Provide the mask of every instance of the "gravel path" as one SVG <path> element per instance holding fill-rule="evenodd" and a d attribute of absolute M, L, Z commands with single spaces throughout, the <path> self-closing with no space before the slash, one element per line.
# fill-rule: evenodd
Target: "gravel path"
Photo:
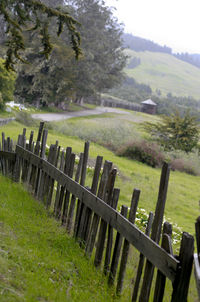
<path fill-rule="evenodd" d="M 32 114 L 32 117 L 36 119 L 40 119 L 40 120 L 49 122 L 52 121 L 59 121 L 69 119 L 74 117 L 78 117 L 92 115 L 96 115 L 106 113 L 111 113 L 126 114 L 130 114 L 129 112 L 114 108 L 106 107 L 96 107 L 95 109 L 91 110 L 87 110 L 71 112 L 58 113 L 54 113 L 36 114 Z"/>

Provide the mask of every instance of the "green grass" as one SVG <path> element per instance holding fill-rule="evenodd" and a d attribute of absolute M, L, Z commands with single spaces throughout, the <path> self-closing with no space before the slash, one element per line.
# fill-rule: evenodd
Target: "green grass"
<path fill-rule="evenodd" d="M 153 168 L 133 160 L 117 156 L 111 151 L 95 143 L 90 143 L 90 157 L 94 159 L 98 155 L 102 155 L 105 160 L 111 160 L 118 169 L 119 173 L 117 180 L 117 186 L 121 189 L 120 200 L 120 204 L 124 203 L 125 204 L 130 205 L 131 196 L 133 188 L 139 188 L 141 191 L 141 196 L 139 206 L 144 208 L 148 211 L 154 211 L 157 198 L 160 174 L 162 170 Z M 169 188 L 165 214 L 167 218 L 171 218 L 172 222 L 176 223 L 186 231 L 187 231 L 194 235 L 194 224 L 195 220 L 199 214 L 199 187 L 200 177 L 172 171 L 170 178 Z M 72 146 L 73 152 L 78 154 L 84 150 L 84 141 L 76 137 L 69 136 L 50 130 L 48 136 L 47 144 L 49 145 L 57 140 L 62 147 Z M 17 141 L 17 135 L 22 132 L 23 126 L 17 122 L 13 122 L 0 128 L 8 136 Z M 28 138 L 31 130 L 35 130 L 35 139 L 38 131 L 38 128 L 27 127 L 27 138 Z"/>
<path fill-rule="evenodd" d="M 157 53 L 145 51 L 146 52 L 137 52 L 130 50 L 126 50 L 126 54 L 132 57 L 137 57 L 141 59 L 141 64 L 134 69 L 130 69 L 126 68 L 125 72 L 128 76 L 133 78 L 140 83 L 146 84 L 150 86 L 153 90 L 160 89 L 163 94 L 165 95 L 170 92 L 174 95 L 179 96 L 192 96 L 200 100 L 200 69 L 190 64 L 177 59 L 171 55 L 163 53 Z"/>
<path fill-rule="evenodd" d="M 156 116 L 152 117 L 146 114 L 125 110 L 121 110 L 121 114 L 107 113 L 99 115 L 74 118 L 65 121 L 53 123 L 50 124 L 51 128 L 56 132 L 64 134 L 68 136 L 75 136 L 80 138 L 84 140 L 88 140 L 110 148 L 112 150 L 117 150 L 120 145 L 124 145 L 132 140 L 138 139 L 143 137 L 146 135 L 140 128 L 139 123 L 146 121 L 152 121 L 153 118 L 155 122 L 160 118 Z"/>
<path fill-rule="evenodd" d="M 7 178 L 0 176 L 1 189 L 0 192 L 0 301 L 4 302 L 19 301 L 26 301 L 30 302 L 41 301 L 112 301 L 112 291 L 108 289 L 102 274 L 95 269 L 90 260 L 84 257 L 84 253 L 73 239 L 68 237 L 64 229 L 51 217 L 47 213 L 43 206 L 33 199 L 25 190 L 21 185 L 13 183 Z"/>
<path fill-rule="evenodd" d="M 159 182 L 161 171 L 162 170 L 149 167 L 148 166 L 138 162 L 117 156 L 112 152 L 105 148 L 95 143 L 90 143 L 90 158 L 94 159 L 98 155 L 104 156 L 104 160 L 108 160 L 112 161 L 119 171 L 116 182 L 116 187 L 119 187 L 121 191 L 119 205 L 125 204 L 130 207 L 131 196 L 133 189 L 137 188 L 141 190 L 141 194 L 139 204 L 139 208 L 144 208 L 147 212 L 156 210 L 155 209 L 158 193 Z M 174 225 L 178 225 L 182 231 L 186 231 L 194 235 L 195 231 L 194 226 L 195 221 L 198 216 L 200 211 L 199 206 L 199 189 L 200 177 L 172 171 L 170 176 L 169 187 L 166 205 L 165 214 L 166 219 Z M 77 137 L 67 136 L 50 129 L 47 142 L 48 146 L 58 140 L 60 145 L 64 147 L 71 146 L 74 152 L 78 154 L 83 151 L 84 145 L 84 141 Z M 16 122 L 13 122 L 1 128 L 5 132 L 6 136 L 10 136 L 16 140 L 18 134 L 22 132 L 23 125 Z M 189 302 L 194 302 L 197 297 L 194 279 L 192 279 Z M 91 174 L 87 179 L 86 185 L 91 185 Z M 38 129 L 33 129 L 27 126 L 28 136 L 30 134 L 30 130 L 36 130 L 35 137 Z M 75 124 L 79 122 L 80 127 L 83 118 L 80 119 L 77 119 Z M 128 271 L 132 272 L 132 268 L 129 263 Z M 87 118 L 87 122 L 93 120 Z M 176 252 L 177 246 L 173 246 Z M 101 122 L 101 117 L 97 119 Z M 123 301 L 127 301 L 125 297 Z"/>

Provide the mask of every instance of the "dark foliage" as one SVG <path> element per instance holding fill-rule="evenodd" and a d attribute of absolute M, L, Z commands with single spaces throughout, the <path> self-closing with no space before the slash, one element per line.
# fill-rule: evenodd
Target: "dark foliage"
<path fill-rule="evenodd" d="M 24 32 L 30 31 L 31 32 L 35 32 L 36 30 L 40 32 L 40 38 L 43 49 L 40 53 L 42 53 L 47 59 L 52 50 L 52 45 L 50 41 L 49 28 L 49 23 L 52 18 L 57 20 L 57 34 L 58 36 L 62 33 L 64 25 L 66 26 L 69 33 L 71 44 L 77 58 L 81 54 L 80 45 L 80 37 L 79 33 L 76 28 L 78 24 L 76 20 L 67 12 L 61 11 L 59 8 L 57 9 L 50 7 L 39 1 L 29 0 L 0 0 L 0 16 L 4 16 L 4 25 L 5 31 L 8 37 L 6 41 L 7 55 L 5 65 L 7 70 L 13 70 L 16 61 L 20 61 L 24 62 L 25 60 L 22 56 L 26 48 L 24 40 Z"/>
<path fill-rule="evenodd" d="M 161 46 L 158 44 L 154 43 L 154 42 L 143 38 L 137 37 L 131 34 L 125 33 L 123 36 L 124 43 L 124 47 L 127 48 L 129 48 L 135 51 L 146 51 L 157 52 L 161 52 L 170 54 L 172 53 L 172 49 L 166 46 Z"/>

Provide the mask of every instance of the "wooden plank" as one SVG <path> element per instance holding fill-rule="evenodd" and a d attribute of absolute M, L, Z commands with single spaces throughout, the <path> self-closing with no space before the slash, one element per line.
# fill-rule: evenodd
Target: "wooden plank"
<path fill-rule="evenodd" d="M 84 209 L 84 205 L 79 199 L 77 205 L 77 206 L 75 226 L 77 228 L 74 230 L 74 234 L 76 238 L 77 237 L 81 238 L 81 235 L 82 229 L 80 225 L 81 223 L 81 218 L 84 219 L 84 217 L 82 218 L 83 211 L 84 213 L 86 212 L 82 210 Z M 85 184 L 87 168 L 87 164 L 89 155 L 89 142 L 85 142 L 84 148 L 83 159 L 82 168 L 81 172 L 80 185 L 84 186 Z"/>
<path fill-rule="evenodd" d="M 66 225 L 68 211 L 70 196 L 70 191 L 68 190 L 66 190 L 64 201 L 63 208 L 63 212 L 61 220 L 62 221 L 62 225 Z M 70 160 L 70 164 L 69 168 L 68 175 L 70 178 L 73 178 L 74 167 L 75 161 L 75 154 L 73 153 L 71 153 Z"/>
<path fill-rule="evenodd" d="M 192 268 L 193 261 L 194 245 L 194 237 L 189 234 L 185 232 L 183 232 L 179 256 L 180 264 L 179 269 L 178 269 L 175 281 L 173 283 L 173 290 L 171 302 L 187 302 L 187 300 L 189 285 Z"/>
<path fill-rule="evenodd" d="M 0 157 L 4 158 L 10 161 L 15 162 L 16 160 L 16 153 L 15 152 L 5 151 L 0 151 Z"/>
<path fill-rule="evenodd" d="M 62 213 L 63 201 L 66 188 L 61 184 L 59 199 L 57 210 L 57 214 L 56 218 L 59 219 L 61 218 Z M 70 159 L 72 151 L 72 148 L 71 147 L 67 147 L 66 150 L 65 158 L 64 173 L 66 175 L 68 175 L 70 164 Z"/>
<path fill-rule="evenodd" d="M 120 267 L 117 284 L 116 292 L 118 295 L 121 294 L 122 291 L 125 274 L 128 257 L 130 244 L 128 240 L 126 239 L 125 238 L 123 247 L 121 260 Z M 134 224 L 135 222 L 136 215 L 139 199 L 140 194 L 140 190 L 136 189 L 135 188 L 132 195 L 131 206 L 129 216 L 129 221 Z"/>
<path fill-rule="evenodd" d="M 194 272 L 196 283 L 197 290 L 199 298 L 200 301 L 200 270 L 199 259 L 198 254 L 194 254 Z"/>
<path fill-rule="evenodd" d="M 157 243 L 159 243 L 161 232 L 163 219 L 166 200 L 167 194 L 168 185 L 170 170 L 168 163 L 164 163 L 162 168 L 162 172 L 161 174 L 159 190 L 157 203 L 155 213 L 155 215 L 152 227 L 151 239 Z M 140 302 L 148 302 L 149 300 L 150 293 L 153 277 L 154 272 L 154 268 L 153 264 L 149 261 L 146 262 L 146 263 L 143 281 L 140 297 Z"/>
<path fill-rule="evenodd" d="M 51 177 L 49 183 L 49 191 L 47 195 L 47 208 L 49 208 L 51 206 L 52 200 L 54 189 L 54 185 L 55 181 L 54 178 Z M 52 164 L 56 167 L 57 167 L 59 155 L 60 153 L 60 145 L 58 148 L 58 144 L 54 145 L 56 146 L 55 151 L 53 155 Z"/>
<path fill-rule="evenodd" d="M 98 212 L 94 211 L 95 212 L 93 216 L 93 217 L 89 234 L 88 239 L 86 245 L 86 255 L 91 256 L 95 243 L 97 233 L 100 219 L 100 215 L 98 215 Z M 109 174 L 111 170 L 112 166 L 112 163 L 109 161 L 105 161 L 99 187 L 97 197 L 104 199 L 106 195 L 106 190 Z M 95 202 L 94 200 L 94 204 L 95 206 Z"/>
<path fill-rule="evenodd" d="M 156 283 L 154 293 L 154 298 L 153 302 L 162 302 L 163 300 L 165 287 L 166 279 L 166 278 L 158 269 L 157 274 Z M 172 230 L 172 226 L 170 223 L 166 222 L 165 222 L 163 227 L 163 231 L 161 247 L 169 253 L 172 254 L 172 246 L 171 242 Z"/>
<path fill-rule="evenodd" d="M 85 195 L 85 204 L 94 212 L 98 214 L 98 216 L 103 217 L 106 222 L 108 223 L 119 232 L 140 252 L 154 265 L 173 282 L 175 280 L 176 272 L 179 262 L 174 257 L 169 255 L 155 242 L 147 236 L 134 225 L 113 209 L 102 200 L 80 185 L 72 179 L 71 179 L 61 171 L 46 161 L 41 159 L 37 156 L 17 145 L 16 148 L 16 153 L 21 156 L 28 160 L 33 164 L 36 165 L 49 175 L 53 175 L 54 179 L 58 181 L 70 191 L 77 198 L 82 199 L 83 195 Z"/>
<path fill-rule="evenodd" d="M 118 263 L 119 263 L 120 253 L 122 245 L 123 238 L 121 234 L 118 231 L 117 233 L 115 243 L 112 260 L 111 265 L 110 272 L 108 280 L 108 283 L 110 286 L 114 284 L 115 279 L 117 271 Z M 124 206 L 122 206 L 121 209 L 121 215 L 125 217 L 126 219 L 128 212 L 128 208 Z"/>
<path fill-rule="evenodd" d="M 38 132 L 37 140 L 35 145 L 34 152 L 35 155 L 39 155 L 40 149 L 40 143 L 42 135 L 42 133 L 44 126 L 44 122 L 40 122 L 40 124 Z M 29 178 L 29 182 L 33 189 L 34 191 L 35 186 L 37 171 L 37 167 L 33 165 L 31 169 L 31 173 Z"/>
<path fill-rule="evenodd" d="M 66 228 L 68 233 L 70 233 L 72 229 L 73 220 L 74 214 L 75 209 L 76 197 L 77 196 L 73 195 L 72 194 L 71 201 L 69 209 L 69 213 L 68 215 Z M 80 178 L 82 166 L 83 158 L 83 153 L 81 153 L 80 156 L 78 166 L 76 172 L 75 178 L 75 182 L 77 182 L 78 183 Z"/>
<path fill-rule="evenodd" d="M 46 175 L 45 180 L 45 186 L 46 190 L 44 192 L 44 202 L 46 206 L 47 209 L 49 209 L 51 205 L 51 199 L 53 191 L 54 183 L 54 179 L 53 175 Z M 49 162 L 54 166 L 55 166 L 57 154 L 58 148 L 57 143 L 55 144 L 53 144 L 51 150 L 49 158 Z"/>
<path fill-rule="evenodd" d="M 137 270 L 136 278 L 133 293 L 132 298 L 132 302 L 136 302 L 137 300 L 139 288 L 139 286 L 142 275 L 144 263 L 145 258 L 143 254 L 141 253 L 140 252 L 139 262 Z M 153 218 L 154 216 L 152 212 L 150 212 L 149 215 L 147 225 L 145 232 L 146 235 L 149 236 L 150 236 L 151 228 L 152 228 Z"/>
<path fill-rule="evenodd" d="M 85 213 L 83 217 L 83 221 L 84 220 L 82 229 L 81 236 L 80 236 L 83 241 L 83 242 L 87 242 L 91 225 L 92 217 L 92 212 L 90 208 L 86 207 L 85 208 Z M 93 179 L 92 181 L 91 192 L 96 195 L 98 185 L 100 174 L 102 164 L 103 160 L 103 157 L 99 156 L 97 156 L 95 165 Z"/>
<path fill-rule="evenodd" d="M 108 228 L 108 233 L 107 240 L 106 251 L 104 265 L 104 273 L 106 276 L 109 272 L 109 268 L 111 259 L 112 248 L 113 244 L 113 230 L 112 226 L 109 225 Z M 118 188 L 115 188 L 113 192 L 111 207 L 116 210 L 118 202 L 120 191 Z"/>
<path fill-rule="evenodd" d="M 58 214 L 58 209 L 59 199 L 61 186 L 59 182 L 57 182 L 57 187 L 55 200 L 54 209 L 54 214 L 57 218 Z M 61 154 L 60 165 L 59 170 L 62 171 L 64 170 L 64 164 L 65 160 L 64 155 L 65 157 L 65 153 L 63 150 Z"/>
<path fill-rule="evenodd" d="M 196 237 L 197 250 L 197 254 L 200 255 L 200 216 L 199 216 L 196 221 L 195 225 Z"/>
<path fill-rule="evenodd" d="M 106 237 L 107 226 L 107 222 L 102 218 L 101 217 L 101 222 L 99 231 L 97 244 L 96 249 L 94 264 L 96 267 L 100 266 L 102 260 L 105 243 Z M 111 205 L 113 192 L 114 188 L 115 181 L 117 173 L 117 169 L 113 169 L 110 173 L 108 180 L 106 191 L 105 202 L 110 205 Z"/>

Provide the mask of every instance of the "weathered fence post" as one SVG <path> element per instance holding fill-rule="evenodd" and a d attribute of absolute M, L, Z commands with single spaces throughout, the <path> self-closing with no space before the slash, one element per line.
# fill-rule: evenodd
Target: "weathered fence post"
<path fill-rule="evenodd" d="M 173 286 L 173 290 L 171 302 L 187 302 L 187 300 L 189 285 L 192 268 L 193 261 L 194 245 L 194 237 L 189 234 L 185 232 L 183 232 L 179 256 L 180 266 L 177 273 L 177 276 L 174 282 Z"/>
<path fill-rule="evenodd" d="M 91 256 L 94 246 L 97 232 L 100 219 L 100 217 L 95 213 L 94 213 L 90 230 L 88 238 L 86 245 L 86 254 L 89 256 Z M 105 161 L 102 174 L 100 183 L 97 196 L 102 199 L 104 200 L 106 195 L 106 192 L 107 184 L 110 172 L 112 168 L 112 162 L 108 161 Z"/>
<path fill-rule="evenodd" d="M 156 283 L 154 293 L 154 298 L 153 302 L 159 302 L 163 301 L 164 292 L 165 288 L 166 279 L 165 275 L 163 275 L 158 269 Z M 165 222 L 163 228 L 162 240 L 161 247 L 165 250 L 170 254 L 172 255 L 173 254 L 171 242 L 172 230 L 172 225 L 167 222 Z"/>
<path fill-rule="evenodd" d="M 80 227 L 82 230 L 80 233 L 80 237 L 83 242 L 85 243 L 86 242 L 89 235 L 90 225 L 91 225 L 92 213 L 91 209 L 87 207 L 84 207 L 82 216 L 81 218 Z M 90 191 L 94 194 L 96 194 L 99 180 L 103 157 L 99 156 L 97 156 L 94 172 L 91 189 Z"/>
<path fill-rule="evenodd" d="M 98 237 L 97 245 L 96 250 L 94 263 L 96 267 L 100 265 L 102 260 L 104 247 L 106 236 L 107 227 L 107 223 L 101 217 L 101 220 Z M 117 171 L 116 169 L 113 169 L 110 173 L 108 180 L 108 184 L 107 184 L 105 200 L 104 200 L 107 204 L 111 205 L 112 198 L 114 187 Z"/>
<path fill-rule="evenodd" d="M 63 212 L 61 220 L 62 220 L 62 225 L 66 225 L 67 216 L 68 212 L 69 202 L 70 196 L 70 192 L 66 190 L 64 201 L 63 208 Z M 68 176 L 71 178 L 73 178 L 74 167 L 75 161 L 75 154 L 73 153 L 71 153 L 70 159 L 70 163 L 69 167 Z"/>
<path fill-rule="evenodd" d="M 85 185 L 86 175 L 87 169 L 87 165 L 89 154 L 89 142 L 86 142 L 84 148 L 82 168 L 81 174 L 80 185 L 83 186 Z M 76 238 L 77 237 L 80 236 L 81 232 L 80 227 L 82 212 L 83 214 L 84 204 L 79 200 L 78 199 L 77 208 L 75 224 L 74 234 Z"/>
<path fill-rule="evenodd" d="M 117 232 L 114 249 L 113 252 L 112 260 L 111 265 L 108 281 L 108 283 L 110 286 L 114 284 L 115 279 L 117 271 L 117 269 L 119 261 L 120 253 L 122 245 L 123 238 L 121 234 L 118 232 Z M 121 215 L 124 215 L 122 216 L 127 217 L 128 212 L 128 208 L 126 206 L 122 206 L 121 211 Z"/>
<path fill-rule="evenodd" d="M 136 277 L 133 293 L 132 298 L 132 302 L 136 302 L 137 300 L 138 293 L 139 287 L 140 282 L 142 274 L 144 263 L 145 258 L 143 254 L 140 253 L 139 262 Z M 147 225 L 145 232 L 146 235 L 149 236 L 150 236 L 151 228 L 152 228 L 153 218 L 154 216 L 152 212 L 150 212 L 149 215 Z"/>
<path fill-rule="evenodd" d="M 67 226 L 66 226 L 68 233 L 70 233 L 72 229 L 72 226 L 74 213 L 76 201 L 76 196 L 74 195 L 72 195 L 71 200 L 69 211 L 69 212 L 67 220 Z M 82 167 L 83 159 L 83 153 L 81 153 L 80 156 L 78 166 L 76 171 L 75 180 L 78 184 L 80 176 Z"/>
<path fill-rule="evenodd" d="M 194 254 L 194 271 L 196 283 L 197 290 L 199 298 L 200 301 L 200 216 L 199 216 L 196 221 L 195 226 L 196 236 L 197 254 Z"/>
<path fill-rule="evenodd" d="M 109 272 L 109 268 L 110 264 L 111 256 L 113 241 L 113 226 L 112 228 L 109 224 L 108 227 L 108 232 L 107 241 L 106 250 L 104 266 L 104 273 L 106 276 Z M 113 192 L 112 200 L 111 205 L 112 208 L 116 210 L 118 202 L 120 190 L 116 188 L 115 188 Z"/>
<path fill-rule="evenodd" d="M 116 290 L 117 294 L 121 294 L 123 285 L 126 267 L 128 258 L 130 243 L 125 238 L 124 242 L 121 260 L 119 273 L 117 285 L 117 289 Z M 137 209 L 139 200 L 140 192 L 140 190 L 136 189 L 134 189 L 131 202 L 131 206 L 129 216 L 129 221 L 134 224 L 136 216 Z"/>
<path fill-rule="evenodd" d="M 166 200 L 167 194 L 168 185 L 170 169 L 168 164 L 164 163 L 161 174 L 159 191 L 154 220 L 153 222 L 152 229 L 151 239 L 158 243 L 160 239 L 162 224 L 163 219 Z M 139 301 L 142 302 L 148 302 L 150 293 L 153 276 L 154 270 L 154 266 L 147 259 L 144 275 L 142 287 Z"/>

